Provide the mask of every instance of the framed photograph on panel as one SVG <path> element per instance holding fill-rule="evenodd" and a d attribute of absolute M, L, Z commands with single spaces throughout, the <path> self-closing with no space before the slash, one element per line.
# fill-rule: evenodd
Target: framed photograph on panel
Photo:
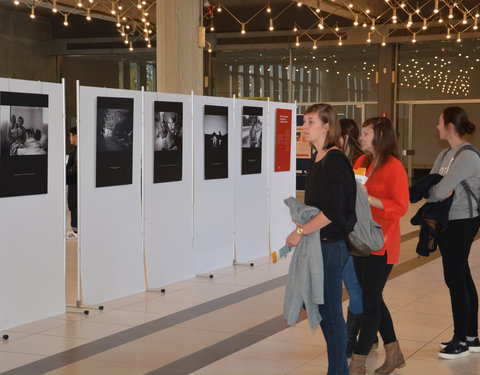
<path fill-rule="evenodd" d="M 156 101 L 154 104 L 154 132 L 153 136 L 154 154 L 154 183 L 157 183 L 182 180 L 182 161 L 183 139 L 183 102 L 174 102 Z"/>
<path fill-rule="evenodd" d="M 228 107 L 222 106 L 218 106 L 204 105 L 204 123 L 205 177 L 206 180 L 211 179 L 217 179 L 228 178 Z"/>
<path fill-rule="evenodd" d="M 261 173 L 262 140 L 263 120 L 263 107 L 255 107 L 243 106 L 242 123 L 242 175 L 251 174 L 257 174 Z"/>
<path fill-rule="evenodd" d="M 133 150 L 133 108 L 134 102 L 133 98 L 97 97 L 97 120 L 96 127 L 97 131 L 96 148 L 96 187 L 101 187 L 132 184 Z"/>
<path fill-rule="evenodd" d="M 47 175 L 48 163 L 48 109 L 49 101 L 48 95 L 40 94 L 9 92 L 0 92 L 0 197 L 6 197 L 43 194 L 47 193 L 48 179 Z"/>

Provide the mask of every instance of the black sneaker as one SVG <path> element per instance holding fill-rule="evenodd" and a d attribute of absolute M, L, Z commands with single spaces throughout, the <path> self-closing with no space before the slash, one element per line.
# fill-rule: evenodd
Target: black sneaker
<path fill-rule="evenodd" d="M 454 339 L 448 343 L 438 354 L 439 358 L 450 359 L 454 359 L 468 356 L 469 354 L 469 348 L 466 344 L 462 344 L 456 339 Z"/>
<path fill-rule="evenodd" d="M 478 337 L 473 340 L 467 340 L 466 343 L 468 347 L 470 352 L 473 352 L 480 353 L 480 341 Z M 448 342 L 444 342 L 440 344 L 441 349 L 443 349 L 449 345 L 453 340 L 452 338 L 452 340 Z"/>

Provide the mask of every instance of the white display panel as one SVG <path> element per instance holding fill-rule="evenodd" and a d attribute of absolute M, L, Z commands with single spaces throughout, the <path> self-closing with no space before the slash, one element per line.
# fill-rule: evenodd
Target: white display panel
<path fill-rule="evenodd" d="M 275 251 L 285 245 L 285 241 L 287 236 L 295 227 L 291 220 L 288 208 L 283 201 L 290 196 L 296 197 L 296 113 L 296 108 L 295 104 L 285 103 L 270 103 L 270 131 L 269 142 L 270 146 L 269 161 L 269 199 L 270 237 L 271 251 Z M 291 147 L 290 170 L 283 172 L 274 172 L 275 154 L 276 120 L 276 108 L 292 109 L 292 124 Z"/>
<path fill-rule="evenodd" d="M 195 276 L 193 252 L 193 177 L 192 96 L 154 93 L 145 93 L 144 101 L 145 105 L 144 171 L 145 191 L 144 201 L 145 223 L 145 258 L 148 284 L 149 288 L 156 288 Z M 182 125 L 182 145 L 180 151 L 176 145 L 174 150 L 167 150 L 165 154 L 181 152 L 181 180 L 160 182 L 154 183 L 154 168 L 158 168 L 158 159 L 155 166 L 155 143 L 157 139 L 155 125 L 155 102 L 159 102 L 166 107 L 167 121 L 171 118 L 168 103 L 181 103 L 183 108 Z M 161 173 L 166 167 L 157 172 Z"/>
<path fill-rule="evenodd" d="M 80 194 L 79 207 L 79 242 L 83 303 L 87 305 L 96 304 L 116 298 L 127 296 L 145 290 L 142 229 L 141 220 L 141 174 L 142 116 L 142 93 L 138 91 L 98 88 L 79 86 L 79 123 L 78 136 L 79 190 Z M 131 184 L 96 187 L 97 145 L 97 97 L 118 98 L 133 98 L 133 152 Z"/>
<path fill-rule="evenodd" d="M 193 126 L 194 148 L 194 249 L 195 274 L 202 274 L 232 264 L 234 257 L 234 241 L 233 237 L 234 225 L 234 179 L 235 173 L 233 160 L 234 140 L 234 126 L 233 99 L 210 97 L 199 97 L 195 96 L 193 108 L 194 117 Z M 204 110 L 204 105 L 228 107 L 228 178 L 206 180 L 204 163 L 205 159 Z"/>
<path fill-rule="evenodd" d="M 268 241 L 269 237 L 268 226 L 268 160 L 269 152 L 268 143 L 271 124 L 271 119 L 268 115 L 268 101 L 235 100 L 235 188 L 235 240 L 236 262 L 246 262 L 269 255 Z M 242 152 L 248 151 L 245 139 L 250 131 L 244 124 L 243 119 L 249 111 L 244 108 L 261 108 L 262 112 L 261 121 L 261 136 L 259 131 L 255 133 L 255 140 L 256 146 L 261 142 L 261 168 L 261 173 L 242 174 L 242 163 L 248 163 L 248 157 L 242 157 Z M 253 159 L 259 155 L 252 155 Z"/>
<path fill-rule="evenodd" d="M 0 275 L 0 331 L 65 312 L 65 268 L 64 237 L 64 167 L 64 120 L 63 85 L 58 84 L 6 79 L 0 79 L 0 91 L 33 94 L 48 94 L 48 107 L 45 111 L 43 118 L 47 123 L 48 133 L 47 186 L 47 194 L 13 196 L 0 198 L 0 221 L 2 244 L 0 251 L 0 263 L 2 271 Z M 32 126 L 25 119 L 24 128 Z M 19 156 L 28 159 L 29 155 Z M 2 185 L 9 181 L 0 181 Z"/>

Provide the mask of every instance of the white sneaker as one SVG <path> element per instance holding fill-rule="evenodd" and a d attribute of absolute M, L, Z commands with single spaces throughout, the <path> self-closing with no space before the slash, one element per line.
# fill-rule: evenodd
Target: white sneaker
<path fill-rule="evenodd" d="M 71 240 L 78 239 L 78 233 L 71 231 L 69 232 L 68 232 L 66 236 L 67 238 L 67 240 Z"/>

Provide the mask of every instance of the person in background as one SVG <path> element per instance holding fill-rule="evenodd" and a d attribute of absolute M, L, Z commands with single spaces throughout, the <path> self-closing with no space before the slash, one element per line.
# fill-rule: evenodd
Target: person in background
<path fill-rule="evenodd" d="M 343 282 L 349 296 L 349 302 L 347 314 L 347 348 L 346 350 L 347 358 L 350 358 L 357 342 L 357 336 L 359 331 L 362 318 L 363 309 L 362 300 L 362 291 L 356 275 L 352 256 L 350 256 L 344 268 L 342 276 Z M 343 150 L 353 166 L 355 162 L 363 153 L 358 141 L 359 135 L 359 130 L 358 126 L 354 120 L 343 118 L 340 122 L 342 137 Z M 373 347 L 378 347 L 378 340 L 377 340 Z"/>
<path fill-rule="evenodd" d="M 316 216 L 302 226 L 298 225 L 296 230 L 292 231 L 286 239 L 286 245 L 290 247 L 296 246 L 304 235 L 320 230 L 320 235 L 324 272 L 324 304 L 318 306 L 322 319 L 320 324 L 327 344 L 328 364 L 328 375 L 348 375 L 348 368 L 346 354 L 347 333 L 342 308 L 342 273 L 349 256 L 345 238 L 356 223 L 355 205 L 356 193 L 356 184 L 351 164 L 341 149 L 341 130 L 337 115 L 333 107 L 327 104 L 316 104 L 309 107 L 305 113 L 303 128 L 305 140 L 313 145 L 316 151 L 306 182 L 305 195 L 305 204 L 316 207 L 321 211 Z"/>
<path fill-rule="evenodd" d="M 478 297 L 476 287 L 472 278 L 468 260 L 473 240 L 478 231 L 480 223 L 477 200 L 480 194 L 480 159 L 475 151 L 466 149 L 455 157 L 456 152 L 463 147 L 472 145 L 465 141 L 465 136 L 471 134 L 475 131 L 475 125 L 469 121 L 467 113 L 461 107 L 447 107 L 441 113 L 437 127 L 441 140 L 446 140 L 451 147 L 439 153 L 431 172 L 445 176 L 429 190 L 430 196 L 428 201 L 433 202 L 440 201 L 449 197 L 454 193 L 453 201 L 449 211 L 448 229 L 439 239 L 438 243 L 442 258 L 445 283 L 449 289 L 454 325 L 454 332 L 452 340 L 440 344 L 442 349 L 438 354 L 440 358 L 453 359 L 468 356 L 470 352 L 480 352 L 480 343 L 478 337 Z M 464 182 L 473 193 L 474 197 L 469 197 Z"/>
<path fill-rule="evenodd" d="M 385 117 L 375 117 L 365 121 L 362 127 L 361 135 L 359 139 L 363 149 L 368 155 L 361 156 L 354 165 L 355 169 L 363 165 L 365 157 L 369 157 L 371 161 L 366 168 L 368 179 L 363 187 L 369 201 L 374 221 L 381 225 L 385 241 L 384 247 L 380 250 L 372 253 L 367 257 L 354 257 L 354 263 L 357 277 L 362 289 L 363 314 L 359 337 L 349 367 L 350 375 L 363 375 L 366 371 L 365 364 L 367 356 L 379 331 L 383 340 L 386 356 L 384 364 L 375 370 L 375 374 L 388 374 L 397 369 L 405 366 L 405 361 L 396 337 L 394 326 L 390 313 L 383 299 L 383 290 L 394 264 L 398 263 L 400 248 L 400 218 L 407 212 L 409 200 L 409 192 L 407 174 L 399 159 L 395 131 L 390 120 Z"/>
<path fill-rule="evenodd" d="M 71 222 L 72 232 L 67 237 L 72 239 L 77 238 L 78 225 L 77 222 L 77 154 L 77 127 L 72 127 L 69 133 L 69 137 L 70 143 L 74 146 L 72 150 L 69 155 L 66 167 L 66 183 L 68 187 L 68 207 L 71 213 Z"/>

